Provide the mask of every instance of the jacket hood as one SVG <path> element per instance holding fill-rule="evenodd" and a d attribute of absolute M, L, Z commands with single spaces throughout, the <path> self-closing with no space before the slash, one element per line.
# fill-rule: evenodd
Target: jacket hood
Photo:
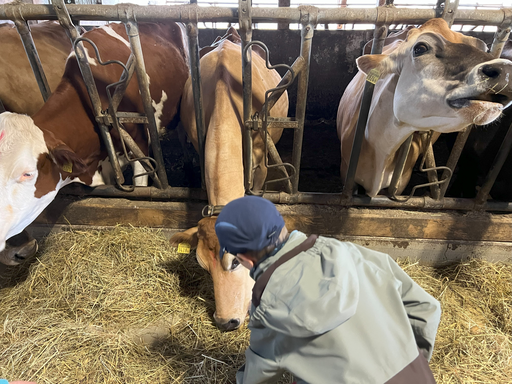
<path fill-rule="evenodd" d="M 309 337 L 322 334 L 333 329 L 351 318 L 354 314 L 358 305 L 359 293 L 359 283 L 356 271 L 350 253 L 359 252 L 356 247 L 349 243 L 342 243 L 333 239 L 319 237 L 313 247 L 307 251 L 299 254 L 276 269 L 272 275 L 262 295 L 260 305 L 256 308 L 252 307 L 252 314 L 249 326 L 256 327 L 258 322 L 267 327 L 281 333 L 296 337 Z M 280 257 L 304 241 L 307 237 L 302 232 L 295 231 L 290 234 L 288 241 L 276 255 L 264 261 L 252 274 L 257 278 L 274 262 Z"/>

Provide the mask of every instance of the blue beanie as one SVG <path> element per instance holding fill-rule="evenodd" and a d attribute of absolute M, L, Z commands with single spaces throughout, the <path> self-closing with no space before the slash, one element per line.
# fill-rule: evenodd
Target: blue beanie
<path fill-rule="evenodd" d="M 253 196 L 244 196 L 244 197 L 231 201 L 223 208 L 216 221 L 215 229 L 220 245 L 220 259 L 226 251 L 235 255 L 238 253 L 244 253 L 248 251 L 259 251 L 272 244 L 276 243 L 281 231 L 285 224 L 283 218 L 276 208 L 273 203 L 261 197 Z"/>

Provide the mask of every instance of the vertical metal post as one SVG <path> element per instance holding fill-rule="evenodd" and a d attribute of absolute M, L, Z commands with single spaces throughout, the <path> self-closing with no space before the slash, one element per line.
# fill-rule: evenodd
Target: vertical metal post
<path fill-rule="evenodd" d="M 367 80 L 363 92 L 359 115 L 356 127 L 348 169 L 342 196 L 345 199 L 351 198 L 355 183 L 355 177 L 365 131 L 370 109 L 375 84 L 367 75 Z M 381 54 L 383 49 L 388 30 L 387 25 L 377 25 L 374 32 L 374 37 L 372 47 L 371 54 Z"/>
<path fill-rule="evenodd" d="M 446 170 L 442 173 L 441 180 L 449 179 L 440 186 L 440 198 L 444 197 L 448 188 L 451 176 L 459 159 L 466 142 L 473 127 L 472 125 L 471 125 L 458 133 L 456 140 L 449 157 L 446 165 L 451 171 Z"/>
<path fill-rule="evenodd" d="M 193 94 L 195 113 L 198 142 L 201 176 L 201 184 L 203 189 L 206 188 L 205 179 L 205 141 L 206 137 L 205 120 L 203 106 L 201 82 L 200 69 L 200 61 L 198 39 L 198 34 L 197 21 L 187 23 L 187 32 L 189 43 L 189 57 Z"/>
<path fill-rule="evenodd" d="M 422 139 L 424 144 L 426 153 L 425 154 L 425 163 L 427 168 L 436 168 L 435 158 L 432 145 L 431 140 L 427 140 L 428 133 L 421 133 Z M 427 174 L 429 183 L 435 183 L 430 186 L 431 197 L 437 201 L 440 197 L 440 188 L 438 183 L 438 177 L 437 170 L 433 169 L 428 171 L 427 170 Z"/>
<path fill-rule="evenodd" d="M 20 19 L 16 19 L 15 24 L 23 45 L 28 59 L 36 80 L 44 101 L 46 102 L 50 95 L 51 91 L 46 78 L 38 53 L 31 35 L 29 26 L 27 25 L 26 21 Z"/>
<path fill-rule="evenodd" d="M 495 181 L 503 166 L 503 165 L 509 154 L 512 146 L 512 124 L 508 130 L 506 135 L 501 145 L 497 155 L 491 168 L 484 182 L 475 199 L 476 205 L 481 205 L 485 203 Z"/>
<path fill-rule="evenodd" d="M 149 79 L 145 69 L 145 66 L 137 23 L 131 18 L 124 21 L 132 52 L 135 58 L 135 68 L 139 85 L 139 88 L 145 112 L 149 125 L 149 134 L 151 141 L 151 146 L 154 158 L 158 166 L 157 172 L 163 189 L 167 188 L 169 186 L 162 152 L 158 133 L 158 129 L 155 118 L 149 86 Z"/>
<path fill-rule="evenodd" d="M 244 175 L 244 183 L 245 191 L 249 194 L 252 187 L 253 177 L 252 154 L 252 125 L 250 122 L 252 111 L 252 48 L 249 46 L 244 56 L 245 48 L 252 39 L 252 11 L 251 0 L 239 0 L 239 19 L 240 33 L 242 41 L 242 74 L 243 96 L 243 118 L 244 124 L 242 133 L 243 153 Z"/>
<path fill-rule="evenodd" d="M 296 119 L 299 126 L 294 131 L 293 149 L 292 156 L 292 164 L 296 170 L 292 180 L 292 194 L 296 194 L 298 190 L 302 149 L 303 136 L 305 120 L 308 85 L 309 80 L 310 60 L 312 45 L 312 41 L 316 24 L 316 14 L 313 19 L 311 14 L 307 13 L 303 15 L 303 21 L 301 33 L 301 46 L 300 55 L 304 62 L 303 68 L 298 74 L 296 112 Z"/>
<path fill-rule="evenodd" d="M 495 34 L 491 48 L 490 52 L 495 58 L 499 58 L 502 52 L 504 46 L 509 37 L 511 31 L 512 23 L 512 9 L 505 8 L 501 10 L 505 13 L 505 17 L 503 22 L 498 28 Z"/>
<path fill-rule="evenodd" d="M 290 0 L 278 0 L 278 7 L 290 7 Z M 278 23 L 278 25 L 277 29 L 280 30 L 285 30 L 289 29 L 289 24 L 287 23 Z"/>
<path fill-rule="evenodd" d="M 400 147 L 398 152 L 398 156 L 394 171 L 393 172 L 392 179 L 388 188 L 388 194 L 390 198 L 395 198 L 398 190 L 398 185 L 405 166 L 405 163 L 409 153 L 411 144 L 414 136 L 412 133 Z"/>

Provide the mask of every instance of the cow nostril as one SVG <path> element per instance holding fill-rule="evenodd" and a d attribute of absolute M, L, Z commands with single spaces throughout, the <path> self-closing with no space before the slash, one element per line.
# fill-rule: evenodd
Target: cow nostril
<path fill-rule="evenodd" d="M 235 329 L 239 327 L 240 323 L 240 320 L 234 318 L 229 321 L 229 324 L 231 329 Z"/>
<path fill-rule="evenodd" d="M 501 69 L 495 67 L 490 65 L 485 65 L 481 67 L 481 70 L 483 74 L 490 78 L 497 78 L 501 73 Z"/>

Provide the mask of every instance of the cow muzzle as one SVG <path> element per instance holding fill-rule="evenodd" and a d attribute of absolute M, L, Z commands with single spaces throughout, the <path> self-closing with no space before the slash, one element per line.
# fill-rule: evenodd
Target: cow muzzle
<path fill-rule="evenodd" d="M 497 104 L 493 107 L 502 110 L 508 107 L 512 102 L 512 62 L 505 59 L 496 59 L 488 62 L 479 64 L 472 69 L 467 78 L 467 86 L 460 87 L 453 92 L 448 98 L 448 105 L 455 109 L 459 109 L 471 107 L 480 102 L 492 104 Z"/>
<path fill-rule="evenodd" d="M 218 328 L 223 331 L 230 331 L 235 330 L 240 327 L 241 323 L 241 319 L 237 318 L 227 319 L 220 318 L 216 316 L 216 313 L 214 313 L 214 319 Z"/>
<path fill-rule="evenodd" d="M 32 258 L 36 254 L 38 249 L 38 245 L 37 241 L 30 236 L 25 230 L 23 232 L 7 240 L 4 250 L 0 251 L 0 262 L 6 265 L 14 266 L 22 263 Z"/>

